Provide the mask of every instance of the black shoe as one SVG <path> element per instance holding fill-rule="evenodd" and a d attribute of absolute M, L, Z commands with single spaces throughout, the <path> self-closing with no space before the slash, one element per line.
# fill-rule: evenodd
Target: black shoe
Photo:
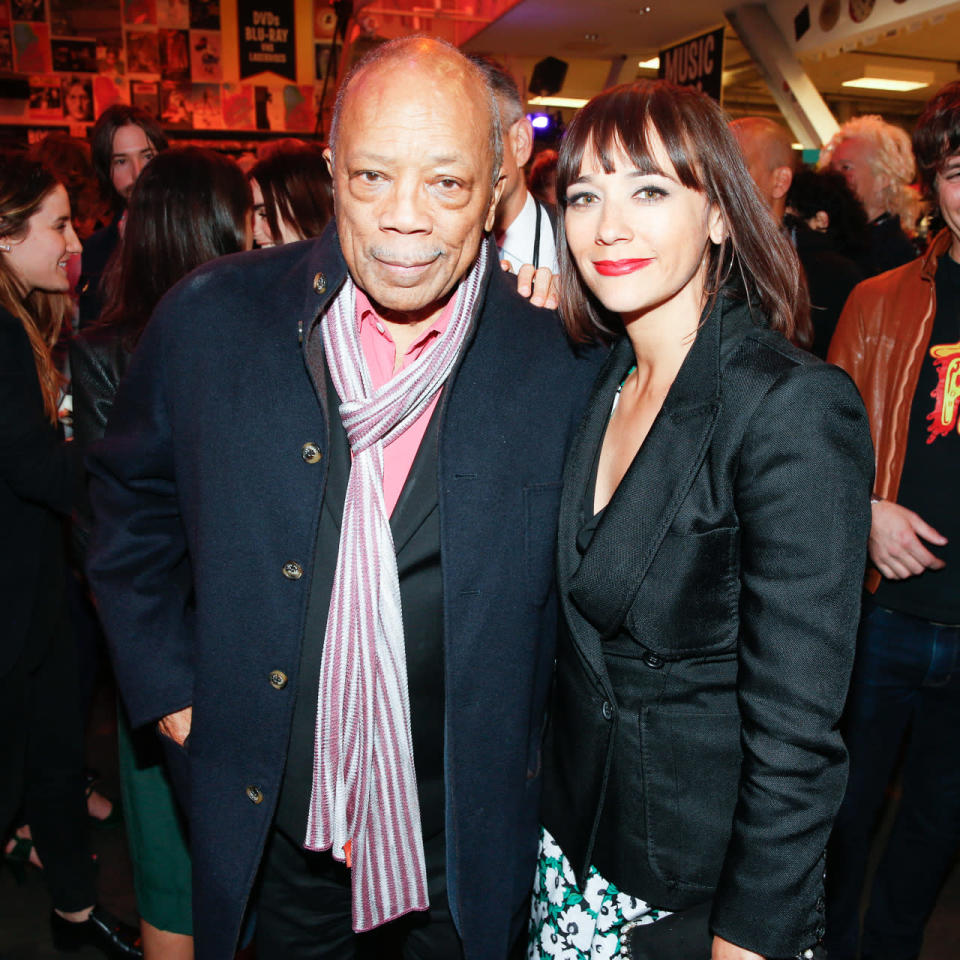
<path fill-rule="evenodd" d="M 124 923 L 104 908 L 95 906 L 87 920 L 80 922 L 69 922 L 54 911 L 51 916 L 51 925 L 54 947 L 60 951 L 76 951 L 88 945 L 98 948 L 108 957 L 123 958 L 143 958 L 143 953 L 139 930 Z"/>

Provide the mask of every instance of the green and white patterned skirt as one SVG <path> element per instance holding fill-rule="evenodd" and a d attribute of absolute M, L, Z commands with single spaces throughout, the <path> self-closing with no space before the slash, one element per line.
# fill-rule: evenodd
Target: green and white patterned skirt
<path fill-rule="evenodd" d="M 591 865 L 583 891 L 578 887 L 573 869 L 554 838 L 546 829 L 541 827 L 539 854 L 533 892 L 527 959 L 556 958 L 563 960 L 608 960 L 627 956 L 621 945 L 619 933 L 624 924 L 648 924 L 668 916 L 668 912 L 653 908 L 643 901 L 620 891 Z"/>

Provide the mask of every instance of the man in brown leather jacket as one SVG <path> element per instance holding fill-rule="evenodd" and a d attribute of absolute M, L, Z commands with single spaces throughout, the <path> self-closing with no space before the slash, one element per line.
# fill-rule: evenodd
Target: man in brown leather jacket
<path fill-rule="evenodd" d="M 857 955 L 858 909 L 872 831 L 901 742 L 909 729 L 900 808 L 879 866 L 863 928 L 862 960 L 911 960 L 919 954 L 925 924 L 960 841 L 960 670 L 960 516 L 954 491 L 960 462 L 960 131 L 960 82 L 949 83 L 928 103 L 912 138 L 923 186 L 937 204 L 948 227 L 935 237 L 924 257 L 859 284 L 848 299 L 827 357 L 850 373 L 862 393 L 870 418 L 877 459 L 869 551 L 871 561 L 855 666 L 845 721 L 845 738 L 850 755 L 850 778 L 831 842 L 827 872 L 827 946 L 831 960 L 852 960 Z"/>

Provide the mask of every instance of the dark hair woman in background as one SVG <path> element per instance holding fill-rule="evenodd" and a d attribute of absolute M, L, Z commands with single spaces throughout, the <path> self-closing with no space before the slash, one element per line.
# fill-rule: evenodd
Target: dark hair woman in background
<path fill-rule="evenodd" d="M 558 649 L 555 693 L 546 745 L 541 858 L 535 889 L 530 957 L 614 956 L 629 947 L 635 956 L 735 960 L 793 956 L 814 946 L 821 932 L 823 850 L 843 789 L 846 756 L 837 730 L 852 660 L 868 527 L 873 455 L 863 405 L 848 377 L 788 343 L 806 308 L 796 255 L 758 196 L 718 105 L 697 91 L 659 82 L 618 87 L 593 98 L 568 127 L 559 159 L 561 311 L 572 337 L 615 344 L 568 457 L 560 510 L 558 580 L 566 627 Z M 682 935 L 698 930 L 699 941 L 684 951 Z"/>
<path fill-rule="evenodd" d="M 53 904 L 53 933 L 57 947 L 76 948 L 90 941 L 115 956 L 140 956 L 133 932 L 95 904 L 93 865 L 87 846 L 87 815 L 82 776 L 82 736 L 75 650 L 65 609 L 65 563 L 61 520 L 71 512 L 78 470 L 74 453 L 61 439 L 57 412 L 62 379 L 50 355 L 70 308 L 67 260 L 81 249 L 71 222 L 67 191 L 41 164 L 20 154 L 0 155 L 0 531 L 0 598 L 3 626 L 0 643 L 0 834 L 4 834 L 21 800 Z"/>
<path fill-rule="evenodd" d="M 74 428 L 77 442 L 83 449 L 103 434 L 117 388 L 132 352 L 158 301 L 168 289 L 198 266 L 214 258 L 251 247 L 251 192 L 242 171 L 230 160 L 210 151 L 183 147 L 161 153 L 143 170 L 132 191 L 117 275 L 109 277 L 109 298 L 99 323 L 76 338 L 70 348 L 74 395 Z M 122 715 L 119 722 L 121 782 L 145 955 L 160 960 L 182 960 L 193 956 L 190 863 L 183 825 L 166 774 L 154 730 L 130 731 Z M 91 521 L 86 503 L 80 512 L 83 531 L 88 533 Z"/>
<path fill-rule="evenodd" d="M 259 247 L 267 247 L 319 236 L 333 214 L 332 180 L 320 147 L 288 138 L 274 145 L 251 169 L 248 175 L 253 192 L 254 214 L 254 239 Z"/>

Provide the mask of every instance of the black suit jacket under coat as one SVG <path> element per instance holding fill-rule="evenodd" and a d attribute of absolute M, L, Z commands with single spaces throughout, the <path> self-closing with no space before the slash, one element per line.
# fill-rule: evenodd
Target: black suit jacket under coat
<path fill-rule="evenodd" d="M 586 488 L 616 389 L 634 360 L 627 340 L 616 346 L 599 378 L 566 467 L 559 530 L 559 587 L 568 632 L 560 640 L 556 689 L 547 741 L 543 818 L 582 879 L 590 863 L 619 888 L 662 908 L 676 911 L 713 897 L 712 930 L 726 939 L 768 957 L 794 956 L 822 934 L 822 853 L 845 785 L 845 751 L 837 730 L 853 658 L 868 529 L 873 457 L 863 404 L 846 374 L 789 345 L 779 334 L 754 325 L 745 304 L 722 296 L 702 327 L 654 424 L 584 552 L 577 545 Z"/>
<path fill-rule="evenodd" d="M 332 224 L 320 239 L 225 258 L 193 273 L 166 295 L 146 328 L 118 392 L 104 437 L 88 459 L 95 519 L 88 568 L 130 720 L 137 726 L 193 704 L 193 724 L 187 748 L 196 948 L 199 960 L 230 959 L 271 824 L 287 753 L 327 470 L 328 420 L 325 385 L 316 382 L 304 352 L 310 330 L 344 282 L 346 268 Z M 524 914 L 536 856 L 541 738 L 556 641 L 555 532 L 564 457 L 598 367 L 597 359 L 577 359 L 554 314 L 534 308 L 516 294 L 515 279 L 501 273 L 493 247 L 475 325 L 441 399 L 437 476 L 444 606 L 445 814 L 449 902 L 469 960 L 496 960 L 506 955 L 515 916 Z M 277 670 L 290 679 L 280 690 L 270 680 Z M 287 578 L 288 562 L 298 563 L 303 575 Z M 319 459 L 303 449 L 308 442 L 320 447 Z"/>

